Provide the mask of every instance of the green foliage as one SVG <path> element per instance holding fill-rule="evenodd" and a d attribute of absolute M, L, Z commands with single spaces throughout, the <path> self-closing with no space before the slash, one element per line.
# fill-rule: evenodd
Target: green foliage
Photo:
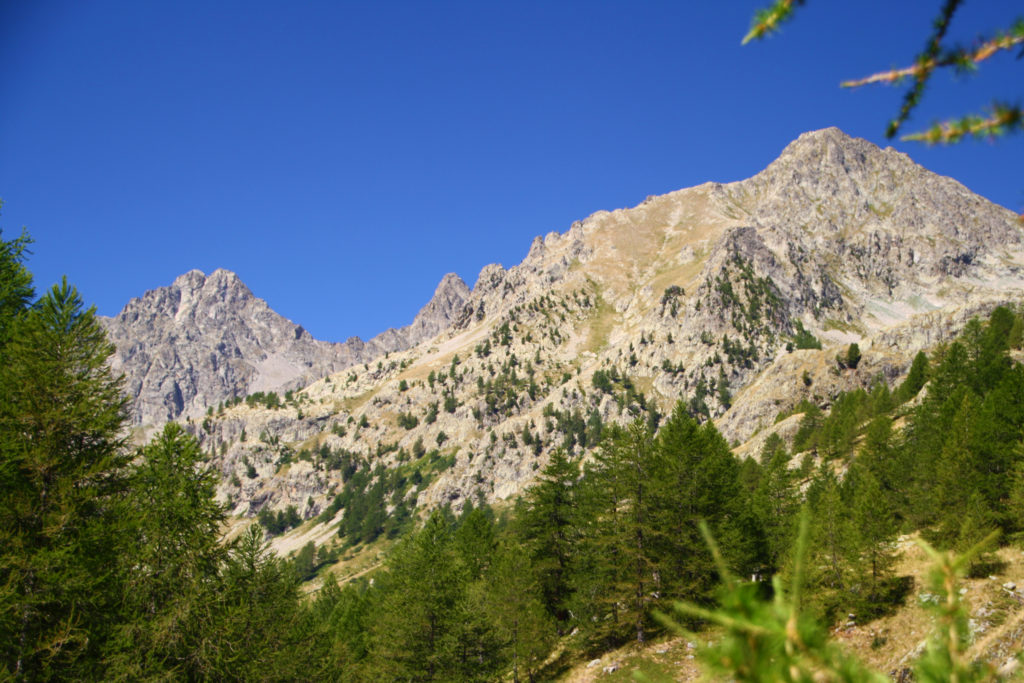
<path fill-rule="evenodd" d="M 190 663 L 189 678 L 245 680 L 290 679 L 306 678 L 311 674 L 310 663 L 303 654 L 309 643 L 301 627 L 303 611 L 299 603 L 292 571 L 278 558 L 270 552 L 257 525 L 251 525 L 238 543 L 233 546 L 221 570 L 220 579 L 208 605 L 201 646 L 194 651 L 194 661 Z"/>
<path fill-rule="evenodd" d="M 574 558 L 580 520 L 578 516 L 578 486 L 580 475 L 578 463 L 569 460 L 564 450 L 556 449 L 551 454 L 549 463 L 542 471 L 535 484 L 528 489 L 518 507 L 515 522 L 516 535 L 531 560 L 544 604 L 551 615 L 562 620 L 567 618 L 571 591 L 569 580 L 570 566 Z"/>
<path fill-rule="evenodd" d="M 0 658 L 9 675 L 34 679 L 59 675 L 90 678 L 96 649 L 107 629 L 119 595 L 107 577 L 120 549 L 116 496 L 125 484 L 128 458 L 122 441 L 125 405 L 120 382 L 112 377 L 106 362 L 113 350 L 91 308 L 86 310 L 77 291 L 65 282 L 52 288 L 35 306 L 19 311 L 18 303 L 28 292 L 17 263 L 24 245 L 6 243 L 3 269 L 5 293 L 2 328 L 7 336 L 0 371 L 0 498 Z"/>
<path fill-rule="evenodd" d="M 794 334 L 792 339 L 792 343 L 796 349 L 816 349 L 820 350 L 822 348 L 821 343 L 811 332 L 805 329 L 801 321 L 797 320 L 794 324 Z"/>
<path fill-rule="evenodd" d="M 706 620 L 723 628 L 724 634 L 717 643 L 701 649 L 699 654 L 710 672 L 726 679 L 741 681 L 775 681 L 796 683 L 817 680 L 883 683 L 887 678 L 869 669 L 828 639 L 828 630 L 802 609 L 808 535 L 808 525 L 805 517 L 801 526 L 791 584 L 788 590 L 777 575 L 773 581 L 772 599 L 768 601 L 757 585 L 740 581 L 728 569 L 705 526 L 703 531 L 713 551 L 725 583 L 720 595 L 720 606 L 713 610 L 691 603 L 675 603 L 675 610 L 686 618 Z M 690 635 L 676 621 L 662 614 L 661 621 L 679 634 Z"/>
<path fill-rule="evenodd" d="M 780 438 L 766 440 L 761 456 L 761 465 L 756 482 L 752 482 L 751 507 L 760 528 L 760 535 L 764 540 L 764 546 L 761 550 L 762 567 L 761 571 L 770 574 L 780 570 L 793 542 L 801 499 L 797 472 L 789 467 L 791 458 Z"/>
<path fill-rule="evenodd" d="M 299 525 L 303 521 L 294 505 L 288 505 L 285 511 L 278 510 L 275 515 L 269 508 L 265 507 L 261 509 L 257 516 L 257 521 L 271 536 L 278 535 L 286 531 Z"/>
<path fill-rule="evenodd" d="M 936 70 L 947 68 L 961 74 L 976 71 L 978 64 L 1000 51 L 1017 49 L 1024 41 L 1024 19 L 1017 18 L 1007 30 L 997 31 L 992 35 L 979 37 L 967 48 L 957 45 L 947 47 L 943 45 L 956 10 L 962 4 L 962 0 L 943 0 L 939 14 L 931 23 L 932 31 L 925 42 L 925 49 L 914 58 L 911 66 L 880 72 L 864 78 L 842 82 L 842 87 L 857 87 L 869 84 L 900 84 L 908 80 L 912 82 L 905 93 L 897 116 L 887 124 L 886 137 L 893 138 L 920 103 L 927 84 Z M 967 137 L 994 137 L 1021 130 L 1024 125 L 1024 111 L 1019 104 L 1013 105 L 995 100 L 986 115 L 970 115 L 935 124 L 927 130 L 905 136 L 903 140 L 916 140 L 928 143 L 956 143 Z M 743 43 L 762 38 L 776 31 L 781 23 L 790 19 L 796 7 L 804 4 L 804 0 L 776 0 L 772 5 L 755 13 L 751 31 L 743 38 Z"/>
<path fill-rule="evenodd" d="M 201 638 L 211 584 L 228 555 L 220 539 L 225 510 L 214 499 L 217 475 L 203 464 L 199 443 L 176 423 L 168 423 L 156 439 L 141 449 L 129 472 L 129 485 L 120 512 L 122 523 L 122 540 L 127 550 L 119 555 L 118 582 L 122 587 L 122 601 L 119 607 L 119 624 L 105 655 L 115 677 L 138 679 L 168 675 L 185 676 L 192 649 Z"/>
<path fill-rule="evenodd" d="M 805 401 L 799 404 L 804 407 L 803 415 L 793 442 L 793 450 L 796 452 L 801 452 L 807 449 L 816 447 L 817 443 L 817 434 L 821 426 L 824 417 L 822 412 L 817 405 Z"/>
<path fill-rule="evenodd" d="M 848 348 L 844 360 L 844 364 L 847 368 L 856 369 L 861 359 L 861 353 L 858 344 L 854 343 L 851 343 Z"/>
<path fill-rule="evenodd" d="M 30 302 L 35 296 L 31 274 L 24 265 L 25 256 L 29 253 L 28 248 L 32 241 L 27 232 L 23 231 L 19 237 L 9 241 L 0 239 L 0 348 L 9 340 L 13 323 L 28 310 Z"/>
<path fill-rule="evenodd" d="M 407 430 L 410 430 L 414 428 L 419 424 L 419 420 L 412 413 L 400 412 L 397 418 L 398 427 L 399 426 Z"/>
<path fill-rule="evenodd" d="M 277 409 L 283 406 L 280 397 L 276 392 L 256 392 L 245 397 L 245 404 L 250 407 L 262 406 L 268 409 Z"/>
<path fill-rule="evenodd" d="M 677 317 L 679 306 L 679 300 L 681 296 L 685 295 L 685 291 L 683 287 L 676 285 L 671 285 L 665 289 L 660 302 L 661 306 L 660 315 L 664 316 L 667 309 L 672 318 Z"/>
<path fill-rule="evenodd" d="M 468 589 L 472 578 L 457 550 L 451 527 L 440 513 L 434 512 L 421 530 L 399 544 L 388 561 L 388 572 L 381 578 L 382 592 L 370 629 L 369 654 L 377 680 L 448 680 L 477 681 L 492 680 L 503 662 L 497 655 L 499 640 Z"/>
<path fill-rule="evenodd" d="M 928 359 L 926 354 L 921 350 L 915 357 L 906 377 L 895 392 L 895 401 L 900 404 L 907 402 L 918 395 L 928 378 Z"/>
<path fill-rule="evenodd" d="M 540 669 L 556 642 L 557 634 L 554 619 L 548 614 L 542 601 L 536 571 L 529 558 L 516 543 L 506 542 L 497 546 L 490 569 L 481 588 L 481 600 L 487 620 L 494 628 L 494 635 L 498 643 L 500 659 L 511 667 L 512 681 L 519 681 L 523 673 L 529 681 L 536 680 Z"/>

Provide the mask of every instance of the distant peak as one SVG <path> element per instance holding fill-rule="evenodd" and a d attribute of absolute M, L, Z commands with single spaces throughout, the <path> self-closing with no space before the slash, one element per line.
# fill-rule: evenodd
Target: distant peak
<path fill-rule="evenodd" d="M 230 270 L 222 268 L 218 268 L 211 273 L 209 277 L 212 278 L 221 278 L 231 280 L 240 280 L 239 276 L 234 272 Z"/>
<path fill-rule="evenodd" d="M 821 129 L 815 130 L 805 132 L 798 136 L 797 141 L 806 140 L 815 140 L 824 139 L 833 140 L 837 139 L 850 140 L 854 139 L 839 128 L 835 126 L 832 126 Z"/>
<path fill-rule="evenodd" d="M 217 286 L 244 286 L 240 278 L 235 272 L 223 268 L 213 271 L 207 278 L 207 282 Z"/>
<path fill-rule="evenodd" d="M 468 286 L 460 276 L 453 272 L 444 275 L 435 290 L 435 296 L 442 293 L 453 289 L 468 294 L 469 290 Z"/>
<path fill-rule="evenodd" d="M 206 276 L 201 270 L 193 269 L 177 277 L 174 281 L 173 286 L 183 289 L 195 289 L 200 287 L 206 282 Z"/>
<path fill-rule="evenodd" d="M 835 146 L 843 148 L 854 146 L 868 145 L 875 147 L 871 142 L 850 136 L 837 127 L 829 127 L 823 129 L 805 132 L 800 135 L 784 149 L 782 155 L 791 154 L 811 150 L 815 151 Z"/>

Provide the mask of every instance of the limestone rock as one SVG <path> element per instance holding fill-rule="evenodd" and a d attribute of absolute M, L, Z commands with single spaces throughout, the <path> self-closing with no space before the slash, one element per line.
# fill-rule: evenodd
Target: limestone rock
<path fill-rule="evenodd" d="M 315 340 L 307 331 L 271 310 L 264 300 L 255 297 L 234 273 L 220 269 L 207 276 L 195 269 L 177 278 L 172 285 L 153 290 L 129 302 L 115 318 L 101 318 L 116 349 L 111 367 L 126 376 L 135 425 L 156 425 L 181 416 L 197 416 L 226 399 L 255 392 L 296 390 L 319 378 L 358 363 L 367 362 L 389 351 L 406 349 L 446 329 L 470 292 L 458 275 L 446 274 L 431 299 L 408 327 L 389 330 L 365 343 L 356 336 L 341 344 Z"/>
<path fill-rule="evenodd" d="M 667 414 L 680 401 L 703 419 L 712 419 L 741 456 L 756 455 L 771 432 L 790 439 L 799 419 L 775 419 L 805 399 L 826 409 L 838 393 L 879 380 L 896 385 L 918 351 L 952 339 L 973 316 L 1024 301 L 1024 229 L 1014 213 L 973 194 L 954 180 L 932 174 L 903 155 L 829 129 L 802 135 L 759 175 L 731 184 L 709 183 L 648 199 L 633 208 L 597 212 L 560 233 L 535 238 L 520 265 L 486 265 L 471 292 L 456 276 L 447 276 L 413 324 L 369 340 L 325 345 L 271 311 L 227 273 L 192 273 L 131 303 L 110 326 L 119 349 L 115 365 L 128 373 L 143 421 L 198 414 L 224 397 L 275 386 L 302 387 L 283 408 L 235 405 L 190 426 L 223 474 L 221 493 L 239 515 L 292 504 L 309 516 L 325 508 L 341 486 L 341 474 L 322 452 L 345 452 L 370 467 L 415 464 L 424 479 L 406 492 L 406 500 L 426 507 L 513 498 L 533 481 L 556 447 L 586 459 L 601 423 L 627 423 L 647 405 Z M 841 369 L 834 360 L 855 341 L 863 353 L 857 369 Z M 822 349 L 795 349 L 795 337 L 800 329 L 820 340 Z"/>

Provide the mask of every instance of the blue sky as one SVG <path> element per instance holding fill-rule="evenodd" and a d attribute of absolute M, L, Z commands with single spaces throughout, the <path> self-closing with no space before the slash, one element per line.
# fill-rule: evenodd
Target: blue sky
<path fill-rule="evenodd" d="M 741 48 L 752 14 L 766 0 L 717 2 L 214 2 L 0 1 L 0 196 L 5 201 L 0 226 L 8 239 L 26 225 L 36 242 L 29 265 L 42 289 L 66 275 L 103 314 L 113 315 L 130 299 L 191 269 L 231 268 L 269 305 L 323 339 L 339 340 L 409 323 L 445 272 L 455 271 L 472 286 L 481 267 L 494 261 L 510 266 L 524 258 L 533 236 L 561 230 L 597 210 L 634 206 L 646 197 L 709 181 L 731 182 L 757 173 L 801 132 L 833 125 L 882 145 L 892 144 L 928 167 L 1007 207 L 1024 211 L 1024 136 L 935 148 L 884 140 L 884 124 L 898 109 L 902 88 L 839 89 L 838 81 L 906 64 L 922 46 L 940 2 L 810 2 L 777 37 Z M 979 110 L 996 97 L 1019 102 L 1024 64 L 1007 53 L 991 59 L 973 78 L 936 77 L 908 129 L 915 130 L 937 119 Z M 1010 23 L 1014 3 L 966 2 L 953 27 L 961 42 Z"/>

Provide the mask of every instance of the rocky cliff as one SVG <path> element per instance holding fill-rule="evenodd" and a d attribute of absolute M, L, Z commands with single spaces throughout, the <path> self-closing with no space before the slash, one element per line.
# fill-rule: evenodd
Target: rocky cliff
<path fill-rule="evenodd" d="M 195 269 L 177 278 L 170 286 L 158 288 L 130 301 L 116 317 L 102 319 L 117 350 L 111 362 L 114 370 L 125 374 L 136 425 L 156 425 L 181 416 L 195 416 L 228 399 L 257 392 L 296 390 L 321 377 L 390 352 L 409 348 L 449 326 L 470 291 L 456 274 L 445 275 L 432 298 L 408 327 L 389 330 L 365 342 L 356 336 L 341 344 L 315 340 L 307 331 L 271 310 L 265 301 L 258 298 L 230 271 L 220 269 L 207 276 Z"/>
<path fill-rule="evenodd" d="M 787 427 L 774 418 L 806 398 L 826 408 L 838 391 L 879 381 L 897 382 L 916 352 L 952 337 L 972 315 L 1024 300 L 1024 231 L 1016 215 L 919 166 L 906 156 L 829 129 L 802 135 L 759 175 L 731 184 L 710 183 L 648 199 L 634 208 L 597 212 L 563 232 L 536 238 L 523 262 L 509 268 L 491 264 L 482 270 L 471 292 L 447 278 L 424 311 L 432 311 L 387 358 L 352 366 L 353 354 L 328 361 L 351 366 L 307 385 L 278 408 L 240 402 L 192 426 L 224 476 L 221 492 L 240 516 L 293 504 L 307 517 L 323 510 L 346 479 L 341 462 L 391 473 L 404 484 L 389 501 L 431 506 L 478 497 L 508 499 L 530 483 L 556 447 L 585 458 L 605 424 L 657 418 L 682 400 L 691 412 L 714 422 L 743 453 L 770 431 Z M 184 339 L 170 353 L 156 335 L 145 351 L 152 384 L 132 389 L 161 408 L 191 381 L 190 406 L 213 404 L 194 378 L 238 374 L 215 345 Z M 120 318 L 140 317 L 134 310 L 160 308 L 163 323 L 147 322 L 142 329 L 177 329 L 168 321 L 181 316 L 204 319 L 185 326 L 198 337 L 219 341 L 224 335 L 216 305 L 199 310 L 177 303 L 196 296 L 162 290 L 128 306 Z M 301 340 L 293 325 L 252 350 L 248 390 L 258 387 L 255 366 Z M 856 341 L 864 355 L 857 369 L 843 368 L 834 359 Z M 117 340 L 122 366 L 133 354 L 130 337 Z M 322 370 L 288 376 L 295 386 Z M 381 337 L 399 339 L 399 330 Z"/>

